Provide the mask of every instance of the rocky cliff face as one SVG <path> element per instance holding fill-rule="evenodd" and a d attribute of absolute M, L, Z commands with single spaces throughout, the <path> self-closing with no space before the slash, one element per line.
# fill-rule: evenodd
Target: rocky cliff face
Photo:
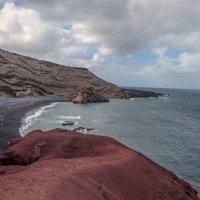
<path fill-rule="evenodd" d="M 93 87 L 85 87 L 87 88 L 83 88 L 79 90 L 77 95 L 76 98 L 73 99 L 73 103 L 82 103 L 80 104 L 88 103 L 92 103 L 105 102 L 109 102 L 109 99 L 108 99 L 103 96 L 98 92 L 97 93 Z"/>
<path fill-rule="evenodd" d="M 83 68 L 77 68 L 66 66 L 61 65 L 49 62 L 35 59 L 8 52 L 0 49 L 0 96 L 9 97 L 22 97 L 27 96 L 50 95 L 63 95 L 72 96 L 76 94 L 77 90 L 83 87 L 93 87 L 97 90 L 101 91 L 102 94 L 108 97 L 119 97 L 124 95 L 124 93 L 120 88 L 113 84 L 107 82 L 99 78 L 87 69 Z"/>
<path fill-rule="evenodd" d="M 147 158 L 139 153 L 128 148 L 111 138 L 107 137 L 84 134 L 68 131 L 61 129 L 57 129 L 47 132 L 35 131 L 31 133 L 23 138 L 12 140 L 9 148 L 0 158 L 0 200 L 20 200 L 24 199 L 35 200 L 93 200 L 185 200 L 199 200 L 195 191 L 189 184 L 175 176 L 175 175 Z"/>

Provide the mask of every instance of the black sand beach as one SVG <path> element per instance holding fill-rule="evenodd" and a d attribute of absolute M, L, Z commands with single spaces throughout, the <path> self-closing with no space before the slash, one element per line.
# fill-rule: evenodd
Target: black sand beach
<path fill-rule="evenodd" d="M 37 108 L 41 106 L 47 105 L 54 102 L 59 102 L 70 101 L 70 99 L 66 97 L 58 96 L 48 96 L 44 97 L 40 97 L 20 98 L 14 98 L 0 99 L 0 153 L 1 153 L 6 150 L 8 146 L 8 142 L 13 138 L 19 137 L 19 128 L 21 124 L 21 120 L 24 116 L 29 110 Z"/>

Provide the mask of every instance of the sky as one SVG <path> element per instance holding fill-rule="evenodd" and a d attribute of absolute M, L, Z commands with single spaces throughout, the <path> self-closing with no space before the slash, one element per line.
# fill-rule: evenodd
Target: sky
<path fill-rule="evenodd" d="M 146 87 L 200 89 L 200 0 L 88 0 L 0 0 L 0 48 L 25 55 L 62 64 L 69 66 L 86 67 L 97 75 L 106 80 L 121 86 Z"/>

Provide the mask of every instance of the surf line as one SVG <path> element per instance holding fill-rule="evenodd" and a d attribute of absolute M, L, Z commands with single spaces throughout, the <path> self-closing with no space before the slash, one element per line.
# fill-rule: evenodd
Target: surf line
<path fill-rule="evenodd" d="M 51 108 L 57 105 L 59 103 L 51 103 L 50 105 L 44 106 L 40 108 L 41 109 L 35 111 L 34 114 L 31 110 L 30 112 L 29 111 L 22 120 L 22 123 L 20 129 L 19 127 L 19 132 L 22 137 L 24 137 L 27 133 L 28 128 L 36 121 L 37 121 L 37 120 L 42 114 L 46 112 L 46 109 Z M 31 111 L 31 115 L 30 114 L 30 113 Z"/>

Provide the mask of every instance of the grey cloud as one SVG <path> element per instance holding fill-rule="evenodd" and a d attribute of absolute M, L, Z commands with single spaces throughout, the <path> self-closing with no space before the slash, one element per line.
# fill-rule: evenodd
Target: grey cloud
<path fill-rule="evenodd" d="M 192 54 L 190 55 L 186 54 L 182 54 L 178 58 L 173 60 L 166 57 L 161 57 L 154 62 L 150 64 L 142 65 L 138 63 L 135 63 L 134 67 L 130 64 L 126 65 L 119 63 L 114 62 L 112 63 L 99 63 L 91 68 L 93 72 L 102 78 L 121 86 L 149 87 L 172 88 L 199 89 L 200 87 L 199 76 L 200 78 L 200 67 L 197 61 L 200 57 L 200 54 Z"/>
<path fill-rule="evenodd" d="M 96 43 L 99 43 L 104 49 L 108 49 L 109 54 L 122 55 L 130 54 L 147 45 L 157 41 L 161 38 L 163 43 L 167 40 L 170 33 L 174 38 L 178 38 L 181 33 L 183 40 L 188 38 L 191 33 L 198 32 L 199 36 L 200 28 L 199 24 L 200 12 L 200 1 L 192 0 L 175 0 L 177 1 L 169 0 L 124 0 L 125 1 L 117 0 L 112 0 L 108 1 L 102 0 L 66 0 L 53 1 L 25 0 L 29 3 L 31 2 L 34 6 L 38 6 L 38 9 L 42 11 L 41 14 L 48 20 L 54 20 L 64 23 L 80 23 L 85 25 L 86 30 L 77 30 L 79 34 L 83 31 L 83 39 L 86 35 L 85 34 L 86 31 L 88 36 L 96 35 Z M 182 47 L 183 41 L 175 44 L 178 47 Z M 187 48 L 187 43 L 184 47 Z"/>
<path fill-rule="evenodd" d="M 51 22 L 46 21 L 41 19 L 38 12 L 28 8 L 18 7 L 11 3 L 6 3 L 4 7 L 0 11 L 0 44 L 1 48 L 31 56 L 43 59 L 46 59 L 59 62 L 63 62 L 64 58 L 66 60 L 72 53 L 71 48 L 75 48 L 80 49 L 80 46 L 75 47 L 75 42 L 71 34 L 56 24 Z"/>
<path fill-rule="evenodd" d="M 95 0 L 83 0 L 85 1 L 77 0 L 66 0 L 68 1 L 62 0 L 56 1 L 50 0 L 46 1 L 32 0 L 25 0 L 25 2 L 30 3 L 34 6 L 39 6 L 37 7 L 41 12 L 42 10 L 41 14 L 45 17 L 49 19 L 55 20 L 70 21 L 90 20 L 91 19 L 103 18 L 117 20 L 121 20 L 121 18 L 124 18 L 126 11 L 126 6 L 128 2 L 128 0 L 121 1 L 121 0 L 110 1 L 102 0 L 103 1 Z"/>
<path fill-rule="evenodd" d="M 200 58 L 200 28 L 199 24 L 200 12 L 200 1 L 194 0 L 123 0 L 112 0 L 108 1 L 102 0 L 62 0 L 54 1 L 24 0 L 25 4 L 19 6 L 6 2 L 5 7 L 0 10 L 0 44 L 1 48 L 31 56 L 56 62 L 63 64 L 90 68 L 93 72 L 109 81 L 122 85 L 172 87 L 193 87 L 200 88 L 199 81 L 200 69 L 197 63 Z M 104 62 L 105 55 L 118 55 L 120 56 L 129 55 L 145 47 L 152 48 L 158 57 L 153 63 L 141 64 L 136 62 L 132 63 L 131 58 L 129 63 L 116 63 L 115 59 L 108 63 Z M 174 60 L 166 57 L 165 52 L 172 47 L 178 48 L 193 53 L 184 53 Z M 98 51 L 91 52 L 88 48 L 87 44 L 95 44 L 99 47 Z M 65 24 L 73 26 L 67 30 L 61 29 Z M 76 56 L 77 53 L 84 54 L 81 58 Z"/>

